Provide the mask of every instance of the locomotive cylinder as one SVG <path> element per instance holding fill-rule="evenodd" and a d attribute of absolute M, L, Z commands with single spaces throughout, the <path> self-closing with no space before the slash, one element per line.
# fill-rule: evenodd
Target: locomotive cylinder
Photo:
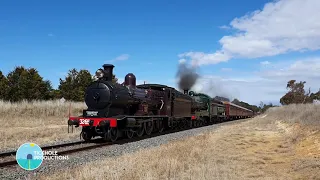
<path fill-rule="evenodd" d="M 127 118 L 126 122 L 126 126 L 129 127 L 135 127 L 136 125 L 136 119 L 134 118 Z"/>

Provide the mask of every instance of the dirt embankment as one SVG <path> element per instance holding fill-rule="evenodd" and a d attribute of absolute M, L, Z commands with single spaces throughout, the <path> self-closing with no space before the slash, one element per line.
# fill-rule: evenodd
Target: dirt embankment
<path fill-rule="evenodd" d="M 57 172 L 49 175 L 38 177 L 44 179 L 320 179 L 320 106 L 308 105 L 293 105 L 285 107 L 271 109 L 264 114 L 248 121 L 222 127 L 212 132 L 183 140 L 170 143 L 159 147 L 121 156 L 116 158 L 110 158 L 80 166 L 75 169 L 67 169 L 62 172 Z"/>

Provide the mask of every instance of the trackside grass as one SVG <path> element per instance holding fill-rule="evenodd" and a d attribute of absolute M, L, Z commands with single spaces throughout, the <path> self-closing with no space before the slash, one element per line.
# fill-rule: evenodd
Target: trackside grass
<path fill-rule="evenodd" d="M 67 101 L 63 103 L 58 100 L 55 101 L 37 101 L 29 102 L 25 101 L 17 103 L 12 103 L 8 102 L 0 101 L 0 133 L 1 141 L 0 143 L 1 149 L 12 148 L 18 148 L 22 144 L 26 142 L 33 142 L 39 144 L 51 143 L 55 141 L 68 139 L 72 138 L 79 137 L 79 133 L 67 134 L 67 119 L 69 112 L 69 108 L 71 104 L 71 115 L 79 115 L 86 106 L 84 103 L 72 102 Z"/>
<path fill-rule="evenodd" d="M 306 126 L 320 126 L 320 105 L 310 104 L 291 104 L 291 105 L 279 107 L 275 107 L 268 109 L 266 113 L 265 113 L 268 117 L 269 119 L 278 120 L 291 124 L 296 123 Z"/>

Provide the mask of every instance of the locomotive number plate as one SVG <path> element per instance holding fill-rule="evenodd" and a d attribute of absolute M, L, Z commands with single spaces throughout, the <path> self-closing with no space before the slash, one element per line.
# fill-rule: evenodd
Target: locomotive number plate
<path fill-rule="evenodd" d="M 89 116 L 98 116 L 98 111 L 86 111 L 86 115 Z"/>
<path fill-rule="evenodd" d="M 80 122 L 78 123 L 84 125 L 88 125 L 90 121 L 90 119 L 79 119 Z"/>

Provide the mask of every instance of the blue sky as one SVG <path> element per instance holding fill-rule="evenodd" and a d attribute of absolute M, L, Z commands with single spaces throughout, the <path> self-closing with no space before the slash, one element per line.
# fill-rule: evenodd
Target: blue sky
<path fill-rule="evenodd" d="M 135 74 L 140 82 L 160 83 L 176 87 L 175 77 L 179 61 L 197 66 L 202 78 L 198 80 L 194 90 L 205 92 L 214 95 L 222 95 L 256 104 L 261 101 L 278 103 L 280 98 L 286 91 L 286 82 L 292 78 L 299 80 L 307 80 L 308 85 L 314 89 L 318 89 L 316 79 L 319 66 L 319 33 L 320 28 L 314 20 L 319 14 L 319 2 L 315 0 L 300 1 L 296 0 L 269 1 L 265 0 L 251 1 L 253 0 L 234 1 L 230 0 L 218 1 L 201 0 L 197 1 L 186 0 L 138 1 L 53 1 L 30 1 L 8 1 L 0 3 L 0 70 L 6 74 L 18 65 L 37 68 L 42 76 L 52 82 L 54 87 L 58 87 L 59 79 L 63 77 L 70 68 L 87 69 L 93 73 L 105 63 L 113 63 L 115 67 L 115 73 L 121 80 L 127 73 L 131 72 Z M 303 68 L 315 62 L 314 72 L 306 74 Z M 299 10 L 299 15 L 294 14 L 295 10 Z"/>

